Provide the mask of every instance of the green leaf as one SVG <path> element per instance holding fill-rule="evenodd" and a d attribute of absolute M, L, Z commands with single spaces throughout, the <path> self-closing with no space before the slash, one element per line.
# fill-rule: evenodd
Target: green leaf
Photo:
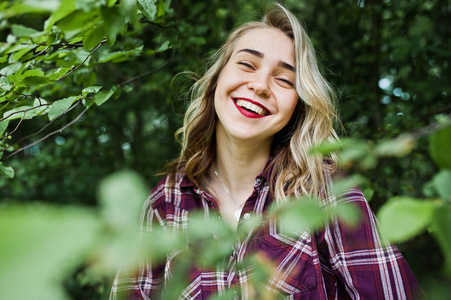
<path fill-rule="evenodd" d="M 348 146 L 352 143 L 350 140 L 346 139 L 341 139 L 340 141 L 326 142 L 323 143 L 317 146 L 310 148 L 309 153 L 309 154 L 314 155 L 324 155 L 339 151 Z"/>
<path fill-rule="evenodd" d="M 369 143 L 354 141 L 354 144 L 348 146 L 344 148 L 341 152 L 337 153 L 340 163 L 345 166 L 355 164 L 360 165 L 365 168 L 370 168 L 374 167 L 377 162 L 375 155 L 371 152 L 371 144 Z"/>
<path fill-rule="evenodd" d="M 49 31 L 56 22 L 64 18 L 69 15 L 76 10 L 76 0 L 62 0 L 58 8 L 50 17 L 46 22 L 45 25 L 45 31 Z"/>
<path fill-rule="evenodd" d="M 11 27 L 12 33 L 17 37 L 21 37 L 26 36 L 24 37 L 29 37 L 37 33 L 39 33 L 39 31 L 32 28 L 21 25 L 16 24 L 12 24 Z"/>
<path fill-rule="evenodd" d="M 436 204 L 429 201 L 420 200 L 409 197 L 395 197 L 381 207 L 378 213 L 378 218 L 380 222 L 380 229 L 382 236 L 392 242 L 404 242 L 420 233 L 431 223 L 433 214 Z"/>
<path fill-rule="evenodd" d="M 137 6 L 138 8 L 148 20 L 153 21 L 155 18 L 155 14 L 157 13 L 156 0 L 137 0 Z"/>
<path fill-rule="evenodd" d="M 164 16 L 165 12 L 165 1 L 161 0 L 157 0 L 157 17 L 160 18 Z"/>
<path fill-rule="evenodd" d="M 102 91 L 98 93 L 94 96 L 94 101 L 97 106 L 99 106 L 101 105 L 109 99 L 110 99 L 113 94 L 114 94 L 115 90 L 116 89 L 112 89 L 109 91 Z"/>
<path fill-rule="evenodd" d="M 163 52 L 170 48 L 170 42 L 166 40 L 156 51 L 157 52 Z"/>
<path fill-rule="evenodd" d="M 21 76 L 21 78 L 30 77 L 43 77 L 44 75 L 43 71 L 39 69 L 32 69 L 24 72 Z"/>
<path fill-rule="evenodd" d="M 90 50 L 95 47 L 99 45 L 101 41 L 105 38 L 106 34 L 105 30 L 103 26 L 98 25 L 93 28 L 86 33 L 85 38 L 83 44 L 85 50 Z"/>
<path fill-rule="evenodd" d="M 76 101 L 78 97 L 77 96 L 74 96 L 66 98 L 56 101 L 50 106 L 48 114 L 49 120 L 51 121 L 62 114 Z"/>
<path fill-rule="evenodd" d="M 116 6 L 111 8 L 102 10 L 102 15 L 104 23 L 104 29 L 105 29 L 108 42 L 108 45 L 111 46 L 115 43 L 117 34 L 121 32 L 126 24 L 127 20 L 121 15 L 120 8 Z"/>
<path fill-rule="evenodd" d="M 94 21 L 98 16 L 98 12 L 94 11 L 89 12 L 81 11 L 75 11 L 58 22 L 57 25 L 61 30 L 67 33 L 72 31 L 77 32 L 82 31 L 88 25 L 94 23 L 98 23 Z"/>
<path fill-rule="evenodd" d="M 8 77 L 2 76 L 0 78 L 0 89 L 7 91 L 10 91 L 12 87 L 12 86 L 7 78 Z"/>
<path fill-rule="evenodd" d="M 14 12 L 18 14 L 31 13 L 37 13 L 52 12 L 56 10 L 56 8 L 60 2 L 59 0 L 33 1 L 35 0 L 26 0 L 24 1 L 13 1 L 13 3 L 16 2 L 11 9 L 13 13 Z"/>
<path fill-rule="evenodd" d="M 7 118 L 7 120 L 19 119 L 21 118 L 26 119 L 30 119 L 44 112 L 44 111 L 49 108 L 44 104 L 48 103 L 43 99 L 36 99 L 34 102 L 33 106 L 28 105 L 16 107 L 16 108 L 7 111 L 3 114 L 3 118 Z"/>
<path fill-rule="evenodd" d="M 5 121 L 1 121 L 0 124 L 0 138 L 3 135 L 8 126 L 9 122 L 9 120 L 3 120 Z"/>
<path fill-rule="evenodd" d="M 102 207 L 102 214 L 107 223 L 113 228 L 120 231 L 125 229 L 136 228 L 139 224 L 139 218 L 142 206 L 147 197 L 149 191 L 141 178 L 136 173 L 129 171 L 123 171 L 114 174 L 104 179 L 100 184 L 98 193 L 100 202 Z"/>
<path fill-rule="evenodd" d="M 135 49 L 127 51 L 106 52 L 102 53 L 99 57 L 99 61 L 100 63 L 104 63 L 110 61 L 115 62 L 113 63 L 121 62 L 127 60 L 132 57 L 136 57 L 140 55 L 143 49 L 143 44 Z"/>
<path fill-rule="evenodd" d="M 15 61 L 19 61 L 23 56 L 33 49 L 36 48 L 36 45 L 31 46 L 26 48 L 24 48 L 18 51 L 12 55 L 12 59 Z"/>
<path fill-rule="evenodd" d="M 5 67 L 0 70 L 0 75 L 8 76 L 13 74 L 20 70 L 22 66 L 22 64 L 21 62 L 17 62 L 13 64 L 11 64 Z"/>
<path fill-rule="evenodd" d="M 58 80 L 60 78 L 69 72 L 71 70 L 68 68 L 60 68 L 56 70 L 57 71 L 53 73 L 48 75 L 47 78 L 52 81 Z"/>
<path fill-rule="evenodd" d="M 2 175 L 8 178 L 13 178 L 14 176 L 14 169 L 12 167 L 8 167 L 4 166 L 2 162 L 0 162 L 0 175 Z"/>
<path fill-rule="evenodd" d="M 347 224 L 351 226 L 357 225 L 361 218 L 360 210 L 356 207 L 356 205 L 349 203 L 341 203 L 336 206 L 331 206 L 333 205 L 328 206 L 327 209 L 328 214 L 334 216 L 342 221 Z"/>
<path fill-rule="evenodd" d="M 189 37 L 187 41 L 188 44 L 202 45 L 206 43 L 206 41 L 204 37 Z"/>
<path fill-rule="evenodd" d="M 28 70 L 23 73 L 20 77 L 22 79 L 20 83 L 22 85 L 28 86 L 45 84 L 49 82 L 49 79 L 45 77 L 43 71 L 39 69 L 31 69 L 33 70 Z"/>
<path fill-rule="evenodd" d="M 84 88 L 82 91 L 82 95 L 86 95 L 92 93 L 98 93 L 102 87 L 103 86 L 89 86 L 91 87 Z"/>
<path fill-rule="evenodd" d="M 374 190 L 371 188 L 367 188 L 363 190 L 362 189 L 363 195 L 364 193 L 365 198 L 368 202 L 371 201 L 372 198 L 374 194 Z"/>
<path fill-rule="evenodd" d="M 49 82 L 48 78 L 44 77 L 34 76 L 30 76 L 25 78 L 21 81 L 21 85 L 29 86 L 47 84 L 45 83 L 49 83 Z"/>
<path fill-rule="evenodd" d="M 99 86 L 92 86 L 82 90 L 82 94 L 84 97 L 84 99 L 82 101 L 83 105 L 88 108 L 92 106 L 95 102 L 95 94 L 99 92 L 99 90 L 103 87 Z"/>
<path fill-rule="evenodd" d="M 357 174 L 350 177 L 347 177 L 339 179 L 333 181 L 332 190 L 332 194 L 337 196 L 340 195 L 350 189 L 354 188 L 359 185 L 363 183 L 366 179 L 362 176 Z"/>
<path fill-rule="evenodd" d="M 112 7 L 118 0 L 107 0 L 107 5 L 108 7 Z"/>
<path fill-rule="evenodd" d="M 99 236 L 99 226 L 98 217 L 89 210 L 69 207 L 64 209 L 38 205 L 6 207 L 0 209 L 0 234 L 2 242 L 0 250 L 0 299 L 25 299 L 30 298 L 30 289 L 33 293 L 32 299 L 66 299 L 62 284 L 64 280 L 82 261 L 87 252 L 94 246 Z M 23 289 L 23 282 L 27 282 L 27 288 Z"/>
<path fill-rule="evenodd" d="M 435 188 L 438 192 L 440 196 L 444 199 L 450 200 L 451 198 L 451 170 L 442 170 L 437 174 L 435 175 L 432 181 Z"/>
<path fill-rule="evenodd" d="M 276 205 L 271 208 L 270 213 L 271 215 L 275 214 L 278 218 L 280 230 L 283 234 L 292 235 L 302 234 L 304 231 L 309 229 L 314 230 L 320 228 L 324 223 L 326 216 L 325 211 L 321 208 L 319 203 L 317 200 L 305 197 L 302 198 L 288 201 L 288 202 Z"/>
<path fill-rule="evenodd" d="M 447 127 L 438 131 L 433 134 L 430 138 L 429 148 L 431 156 L 434 161 L 439 167 L 444 168 L 451 169 L 451 126 L 447 126 Z"/>
<path fill-rule="evenodd" d="M 378 144 L 375 149 L 377 154 L 380 156 L 392 156 L 401 157 L 406 155 L 410 153 L 414 149 L 415 145 L 415 140 L 409 135 L 404 135 L 395 139 L 384 141 Z"/>
<path fill-rule="evenodd" d="M 449 203 L 445 203 L 436 209 L 433 216 L 432 221 L 432 233 L 437 239 L 445 256 L 445 270 L 449 277 L 451 274 L 451 206 Z"/>

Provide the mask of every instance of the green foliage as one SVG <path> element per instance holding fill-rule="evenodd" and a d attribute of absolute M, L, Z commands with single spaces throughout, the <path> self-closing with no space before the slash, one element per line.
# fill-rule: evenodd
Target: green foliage
<path fill-rule="evenodd" d="M 0 44 L 0 104 L 1 123 L 16 119 L 25 120 L 37 117 L 45 117 L 51 122 L 66 113 L 81 101 L 86 108 L 90 108 L 94 102 L 99 107 L 122 89 L 117 85 L 110 85 L 109 89 L 99 93 L 100 87 L 85 88 L 80 91 L 80 86 L 92 85 L 96 79 L 95 71 L 99 63 L 116 63 L 131 60 L 141 53 L 142 47 L 137 45 L 129 51 L 126 42 L 118 46 L 120 52 L 111 49 L 116 43 L 118 35 L 132 35 L 143 30 L 138 11 L 142 10 L 148 21 L 159 23 L 164 22 L 165 6 L 163 1 L 139 1 L 137 6 L 136 1 L 88 1 L 62 0 L 50 5 L 40 2 L 23 1 L 6 1 L 3 5 L 2 15 L 6 17 L 3 22 L 3 26 L 9 25 L 11 30 L 6 37 L 6 42 Z M 24 24 L 15 24 L 22 14 L 37 12 L 46 16 L 46 20 L 37 26 L 32 21 L 29 27 Z M 1 133 L 0 140 L 0 152 L 23 150 L 17 143 L 10 144 L 6 139 L 9 135 Z M 106 42 L 110 48 L 103 50 L 99 56 L 93 55 Z M 146 50 L 150 53 L 154 53 L 162 47 L 157 45 L 155 50 Z M 4 174 L 9 169 L 2 168 Z M 155 12 L 149 13 L 153 7 Z M 7 176 L 12 176 L 9 170 Z"/>
<path fill-rule="evenodd" d="M 431 156 L 436 164 L 440 167 L 443 168 L 451 169 L 451 126 L 447 126 L 433 134 L 430 139 L 430 150 Z"/>
<path fill-rule="evenodd" d="M 10 167 L 4 166 L 2 162 L 0 162 L 0 175 L 2 175 L 8 178 L 13 178 L 14 176 L 14 171 L 12 167 Z"/>
<path fill-rule="evenodd" d="M 108 209 L 124 200 L 104 202 L 107 197 L 95 194 L 100 185 L 104 191 L 121 187 L 120 181 L 102 178 L 121 169 L 133 169 L 142 174 L 147 186 L 153 186 L 158 179 L 154 174 L 179 151 L 172 138 L 185 107 L 186 77 L 174 75 L 189 69 L 202 74 L 205 68 L 205 55 L 216 50 L 234 25 L 258 18 L 266 5 L 265 1 L 233 0 L 213 0 L 208 2 L 147 0 L 88 0 L 16 1 L 8 0 L 0 2 L 0 153 L 0 197 L 3 209 L 11 204 L 41 201 L 57 205 L 61 210 L 44 205 L 42 215 L 51 219 L 60 212 L 70 220 L 82 216 L 98 216 L 95 243 L 87 245 L 76 254 L 79 262 L 51 270 L 58 279 L 56 285 L 48 283 L 47 276 L 37 283 L 43 292 L 53 289 L 55 297 L 63 294 L 59 284 L 64 276 L 74 298 L 93 299 L 105 298 L 119 260 L 131 266 L 149 244 L 108 218 L 117 213 Z M 451 244 L 450 172 L 450 131 L 449 122 L 450 68 L 449 10 L 447 1 L 356 1 L 334 1 L 290 0 L 285 3 L 305 24 L 328 78 L 340 93 L 340 118 L 349 137 L 338 144 L 320 146 L 311 152 L 322 153 L 337 152 L 343 166 L 351 176 L 333 185 L 336 193 L 358 183 L 380 218 L 383 229 L 403 221 L 393 232 L 381 229 L 388 239 L 405 241 L 397 244 L 422 282 L 431 287 L 429 299 L 442 298 L 451 277 Z M 221 235 L 221 240 L 206 240 L 201 265 L 216 262 L 230 249 L 226 242 L 236 234 L 216 223 L 211 225 Z M 152 257 L 162 258 L 168 250 L 181 247 L 179 238 L 157 230 L 151 234 L 163 243 L 149 252 Z M 302 203 L 309 211 L 322 213 L 307 216 L 317 227 L 322 217 L 342 214 L 355 218 L 350 207 L 340 206 L 333 211 L 322 210 L 307 201 Z M 270 262 L 261 257 L 251 257 L 248 262 L 261 272 L 253 287 L 261 299 L 272 296 L 260 293 L 259 279 L 264 281 L 272 271 Z M 137 215 L 135 203 L 128 197 L 131 207 L 123 207 L 126 215 L 117 220 L 123 225 Z M 132 185 L 143 186 L 141 180 L 123 173 L 115 177 Z M 190 233 L 192 242 L 208 237 L 200 231 Z M 70 213 L 73 205 L 92 207 Z M 242 225 L 253 227 L 260 220 L 252 219 Z M 202 258 L 185 253 L 183 257 L 193 260 Z M 106 285 L 99 288 L 102 276 L 107 276 Z M 208 227 L 200 217 L 197 228 Z M 413 217 L 419 220 L 409 227 L 405 226 Z M 405 205 L 411 211 L 411 215 L 399 210 Z M 291 227 L 293 219 L 290 214 L 285 222 Z M 142 189 L 135 196 L 144 198 Z M 280 207 L 278 213 L 291 210 Z M 34 227 L 24 219 L 24 226 Z M 307 222 L 298 225 L 305 229 Z M 219 251 L 208 252 L 210 247 Z M 137 218 L 129 226 L 136 225 Z"/>
<path fill-rule="evenodd" d="M 25 207 L 21 206 L 14 206 L 0 209 L 0 233 L 2 237 L 2 246 L 0 250 L 0 260 L 2 267 L 0 273 L 0 298 L 5 299 L 21 299 L 30 297 L 30 289 L 23 289 L 23 282 L 27 282 L 28 287 L 33 291 L 33 298 L 38 299 L 66 299 L 61 283 L 71 270 L 85 259 L 89 249 L 95 245 L 100 225 L 95 214 L 87 210 L 73 207 L 59 208 L 37 204 Z"/>
<path fill-rule="evenodd" d="M 404 242 L 409 239 L 422 232 L 431 221 L 436 204 L 429 201 L 423 201 L 407 197 L 397 197 L 386 203 L 379 211 L 378 218 L 381 223 L 380 229 L 383 236 L 392 242 Z"/>

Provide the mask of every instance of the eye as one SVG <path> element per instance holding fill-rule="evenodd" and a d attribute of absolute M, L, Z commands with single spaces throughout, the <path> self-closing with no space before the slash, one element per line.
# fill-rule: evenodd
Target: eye
<path fill-rule="evenodd" d="M 285 78 L 277 78 L 277 79 L 281 84 L 282 86 L 287 87 L 294 87 L 294 83 L 291 81 Z"/>
<path fill-rule="evenodd" d="M 250 70 L 255 70 L 255 68 L 253 64 L 249 62 L 245 61 L 239 61 L 238 64 L 246 67 L 247 68 L 252 69 Z"/>

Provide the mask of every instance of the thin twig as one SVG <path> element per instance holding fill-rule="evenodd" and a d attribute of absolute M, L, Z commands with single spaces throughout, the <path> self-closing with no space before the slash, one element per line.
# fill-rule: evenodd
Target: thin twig
<path fill-rule="evenodd" d="M 24 61 L 23 63 L 25 63 L 29 61 L 33 60 L 39 56 L 41 55 L 48 50 L 51 46 L 48 46 L 42 50 L 38 53 L 36 54 L 32 57 Z"/>
<path fill-rule="evenodd" d="M 417 140 L 419 139 L 430 135 L 441 128 L 442 128 L 443 123 L 447 124 L 451 124 L 451 115 L 448 115 L 443 118 L 447 121 L 443 122 L 435 122 L 424 127 L 417 129 L 413 130 L 410 132 L 408 132 L 408 134 Z"/>
<path fill-rule="evenodd" d="M 175 28 L 177 27 L 174 25 L 168 26 L 164 26 L 158 23 L 147 20 L 140 19 L 140 23 L 145 23 L 158 27 L 162 29 L 166 29 Z"/>
<path fill-rule="evenodd" d="M 52 120 L 45 126 L 40 129 L 40 130 L 21 139 L 13 144 L 8 146 L 8 147 L 1 149 L 0 152 L 1 153 L 7 149 L 20 143 L 23 141 L 39 134 L 50 126 L 58 119 L 70 111 L 81 103 L 81 100 L 78 100 L 77 102 L 61 114 Z M 0 138 L 4 138 L 6 136 L 4 136 Z M 7 134 L 10 135 L 11 135 L 11 133 Z"/>
<path fill-rule="evenodd" d="M 18 130 L 19 127 L 24 119 L 26 115 L 26 112 L 24 112 L 19 122 L 14 129 L 10 132 L 1 137 L 0 138 L 0 139 L 4 139 L 7 136 L 9 136 Z M 4 150 L 2 149 L 1 151 L 0 149 L 0 153 Z"/>
<path fill-rule="evenodd" d="M 40 107 L 52 105 L 54 103 L 44 103 L 46 104 L 41 104 L 37 106 L 34 106 L 30 108 L 14 112 L 5 117 L 1 119 L 0 118 L 0 122 L 1 122 L 8 119 L 10 117 L 16 114 L 24 112 L 25 113 L 32 110 L 40 108 Z"/>
<path fill-rule="evenodd" d="M 71 126 L 75 123 L 85 114 L 88 109 L 89 108 L 85 108 L 76 118 L 61 128 L 57 130 L 51 132 L 42 138 L 30 144 L 16 150 L 6 157 L 5 160 L 11 157 L 24 150 L 36 145 L 50 137 L 58 133 L 60 133 L 64 130 Z"/>
<path fill-rule="evenodd" d="M 176 50 L 174 47 L 171 54 L 171 56 L 165 63 L 158 67 L 154 69 L 141 74 L 126 81 L 120 84 L 121 88 L 122 87 L 140 79 L 144 77 L 157 72 L 165 67 L 174 59 Z"/>
<path fill-rule="evenodd" d="M 55 81 L 58 81 L 64 78 L 69 75 L 75 71 L 85 63 L 91 55 L 93 55 L 97 50 L 98 49 L 106 42 L 106 38 L 105 38 L 94 48 L 80 64 L 69 72 L 58 79 Z"/>

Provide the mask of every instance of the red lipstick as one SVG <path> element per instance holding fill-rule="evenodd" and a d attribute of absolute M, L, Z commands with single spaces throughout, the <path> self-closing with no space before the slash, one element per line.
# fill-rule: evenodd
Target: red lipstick
<path fill-rule="evenodd" d="M 249 118 L 262 118 L 267 116 L 271 114 L 269 110 L 263 105 L 250 99 L 239 97 L 241 98 L 232 98 L 236 107 L 241 114 Z M 253 106 L 257 106 L 265 112 L 263 115 L 252 111 L 253 109 L 247 109 L 238 105 L 237 102 L 242 102 L 245 101 L 253 105 Z"/>

